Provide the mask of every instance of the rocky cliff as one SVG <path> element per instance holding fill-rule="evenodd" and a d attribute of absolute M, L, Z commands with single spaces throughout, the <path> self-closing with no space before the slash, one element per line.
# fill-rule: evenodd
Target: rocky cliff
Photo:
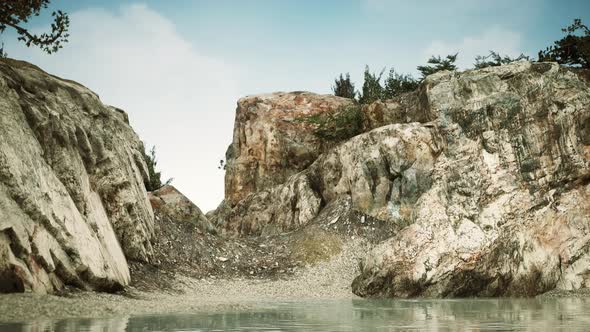
<path fill-rule="evenodd" d="M 153 214 L 142 180 L 148 176 L 142 156 L 143 145 L 130 126 L 126 115 L 123 111 L 102 104 L 97 95 L 77 83 L 52 76 L 27 63 L 8 59 L 0 59 L 0 292 L 23 291 L 52 292 L 69 285 L 87 289 L 115 290 L 129 283 L 129 271 L 126 259 L 148 261 L 152 251 L 150 242 L 153 232 Z"/>
<path fill-rule="evenodd" d="M 306 147 L 302 163 L 284 161 L 281 153 L 267 153 L 266 146 L 271 146 L 273 151 L 289 151 L 294 137 L 311 137 L 306 142 L 315 140 L 322 123 L 307 120 L 305 129 L 293 126 L 284 140 L 280 126 L 289 110 L 297 108 L 297 93 L 279 95 L 283 102 L 275 112 L 270 104 L 265 104 L 263 112 L 252 105 L 250 117 L 267 115 L 252 130 L 252 122 L 241 120 L 246 106 L 239 105 L 226 185 L 226 202 L 211 216 L 228 234 L 243 235 L 269 234 L 291 230 L 311 222 L 329 208 L 347 215 L 353 209 L 360 217 L 354 222 L 363 223 L 366 216 L 389 222 L 397 234 L 370 252 L 362 264 L 362 271 L 353 284 L 353 292 L 363 296 L 409 297 L 413 296 L 534 295 L 554 288 L 576 289 L 590 286 L 590 89 L 588 84 L 574 72 L 552 63 L 519 62 L 508 65 L 458 73 L 442 72 L 428 77 L 417 91 L 393 100 L 378 102 L 362 107 L 362 133 L 324 147 L 319 143 L 297 145 Z M 236 186 L 236 179 L 247 179 L 250 185 Z M 336 126 L 354 126 L 344 121 Z M 243 194 L 231 196 L 236 189 Z"/>
<path fill-rule="evenodd" d="M 353 292 L 365 296 L 464 296 L 535 295 L 555 288 L 571 290 L 590 286 L 590 118 L 590 86 L 574 73 L 555 64 L 519 62 L 509 65 L 459 73 L 439 73 L 427 78 L 417 96 L 422 102 L 417 110 L 426 108 L 430 119 L 440 127 L 443 147 L 430 175 L 432 186 L 413 204 L 411 225 L 372 251 L 364 261 L 362 274 L 353 283 Z M 385 112 L 400 113 L 400 107 L 395 105 Z"/>
<path fill-rule="evenodd" d="M 326 117 L 341 112 L 353 104 L 351 100 L 330 95 L 319 95 L 305 92 L 279 93 L 246 97 L 239 100 L 236 113 L 233 141 L 226 154 L 225 198 L 228 204 L 234 205 L 249 194 L 282 183 L 290 176 L 306 168 L 324 151 L 329 147 L 331 142 L 321 139 L 314 134 L 314 124 Z"/>

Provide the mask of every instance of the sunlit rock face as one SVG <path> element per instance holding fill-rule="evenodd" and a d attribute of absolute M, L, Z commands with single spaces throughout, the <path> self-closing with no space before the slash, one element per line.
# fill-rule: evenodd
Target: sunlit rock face
<path fill-rule="evenodd" d="M 442 72 L 428 77 L 418 93 L 440 129 L 442 150 L 433 167 L 431 187 L 421 195 L 414 205 L 409 226 L 370 252 L 362 265 L 362 274 L 353 282 L 353 292 L 362 296 L 410 297 L 417 296 L 531 296 L 553 289 L 576 289 L 590 286 L 590 86 L 572 72 L 551 63 L 518 62 L 509 65 L 459 73 Z M 394 105 L 388 110 L 399 113 L 399 106 Z"/>
<path fill-rule="evenodd" d="M 353 291 L 360 296 L 410 297 L 417 296 L 467 296 L 534 295 L 554 288 L 575 289 L 590 286 L 590 87 L 576 73 L 552 63 L 517 62 L 508 65 L 458 73 L 442 72 L 429 76 L 416 91 L 394 99 L 363 106 L 363 133 L 324 148 L 319 141 L 313 145 L 316 154 L 299 164 L 293 160 L 286 165 L 299 165 L 274 178 L 274 168 L 261 168 L 267 162 L 266 155 L 251 152 L 250 167 L 238 168 L 239 163 L 229 163 L 226 201 L 210 218 L 228 234 L 239 235 L 271 234 L 291 230 L 314 221 L 325 207 L 341 200 L 362 214 L 390 222 L 399 232 L 370 252 L 362 263 L 362 271 L 353 284 Z M 271 129 L 275 123 L 261 115 L 251 114 L 265 130 L 239 130 L 237 124 L 232 153 L 236 151 L 236 142 L 275 142 Z M 242 194 L 229 198 L 241 173 L 279 179 L 258 186 L 253 179 Z M 313 126 L 305 129 L 292 125 L 292 137 L 298 137 L 297 129 L 313 133 Z M 237 123 L 245 123 L 240 114 L 245 106 L 238 108 Z M 252 113 L 266 114 L 252 106 Z M 243 157 L 230 155 L 235 162 Z"/>
<path fill-rule="evenodd" d="M 353 104 L 353 100 L 329 95 L 321 95 L 305 92 L 297 92 L 287 93 L 280 92 L 269 94 L 245 97 L 238 101 L 234 128 L 233 141 L 226 154 L 225 198 L 227 203 L 233 206 L 249 194 L 283 183 L 291 176 L 306 168 L 318 157 L 321 152 L 332 146 L 331 142 L 323 141 L 314 134 L 314 119 L 341 111 Z"/>
<path fill-rule="evenodd" d="M 153 215 L 143 183 L 148 174 L 142 155 L 143 145 L 128 123 L 127 115 L 123 111 L 103 105 L 96 94 L 77 83 L 52 76 L 27 63 L 3 58 L 0 65 L 0 292 L 29 291 L 44 293 L 61 289 L 66 285 L 98 290 L 116 290 L 129 283 L 129 273 L 126 258 L 141 261 L 148 261 L 153 251 L 150 242 L 153 232 Z"/>
<path fill-rule="evenodd" d="M 312 221 L 324 206 L 340 198 L 349 197 L 353 208 L 380 219 L 395 222 L 405 222 L 411 213 L 411 209 L 419 196 L 430 187 L 434 161 L 440 150 L 437 142 L 437 128 L 414 123 L 388 125 L 357 136 L 323 154 L 305 170 L 291 177 L 285 183 L 254 193 L 241 201 L 232 209 L 225 211 L 223 228 L 229 233 L 249 235 L 268 234 L 295 229 Z"/>

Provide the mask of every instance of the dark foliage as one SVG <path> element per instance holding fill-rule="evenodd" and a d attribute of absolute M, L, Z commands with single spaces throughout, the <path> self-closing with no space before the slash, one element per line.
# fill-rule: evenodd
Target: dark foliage
<path fill-rule="evenodd" d="M 499 66 L 513 62 L 521 60 L 529 60 L 531 58 L 521 53 L 518 57 L 512 58 L 506 55 L 502 56 L 498 53 L 491 50 L 490 49 L 490 53 L 486 56 L 476 56 L 475 61 L 476 61 L 474 65 L 475 69 L 480 69 L 488 67 Z"/>
<path fill-rule="evenodd" d="M 315 125 L 314 135 L 323 140 L 324 141 L 341 141 L 353 137 L 363 132 L 363 113 L 359 105 L 351 105 L 353 106 L 348 106 L 334 113 L 320 113 L 309 117 L 297 119 L 299 121 L 303 121 Z"/>
<path fill-rule="evenodd" d="M 147 191 L 152 191 L 156 190 L 160 188 L 164 185 L 170 184 L 173 180 L 172 178 L 168 179 L 165 183 L 162 183 L 161 178 L 161 172 L 156 170 L 157 163 L 155 146 L 152 146 L 148 154 L 144 151 L 143 155 L 148 169 L 149 181 L 144 181 L 145 186 Z"/>
<path fill-rule="evenodd" d="M 415 79 L 409 74 L 399 74 L 392 68 L 390 71 L 388 76 L 385 81 L 384 94 L 383 92 L 385 98 L 388 99 L 396 97 L 404 93 L 413 91 L 417 89 L 419 85 L 419 81 Z"/>
<path fill-rule="evenodd" d="M 227 162 L 226 164 L 225 160 L 221 159 L 219 162 L 218 169 L 225 171 L 227 168 Z"/>
<path fill-rule="evenodd" d="M 381 79 L 383 75 L 385 68 L 378 75 L 370 72 L 369 66 L 366 66 L 364 73 L 364 81 L 362 89 L 362 92 L 359 96 L 359 102 L 362 104 L 369 104 L 377 100 L 384 98 L 384 89 L 381 83 Z"/>
<path fill-rule="evenodd" d="M 59 10 L 52 13 L 53 19 L 50 32 L 43 33 L 40 35 L 34 34 L 22 26 L 22 24 L 27 24 L 32 17 L 40 16 L 40 11 L 47 8 L 51 0 L 12 0 L 8 1 L 0 1 L 0 33 L 4 32 L 8 26 L 15 29 L 19 36 L 18 40 L 24 42 L 29 47 L 33 44 L 49 54 L 53 53 L 62 48 L 62 44 L 68 41 L 69 34 L 67 33 L 69 26 L 69 18 L 67 14 Z"/>
<path fill-rule="evenodd" d="M 420 66 L 417 67 L 417 70 L 421 72 L 423 80 L 427 76 L 443 70 L 453 71 L 457 69 L 457 67 L 455 64 L 459 53 L 452 55 L 447 55 L 444 59 L 439 56 L 433 56 L 427 61 L 428 65 Z"/>
<path fill-rule="evenodd" d="M 573 24 L 561 30 L 568 35 L 557 41 L 555 41 L 553 46 L 549 46 L 544 50 L 538 52 L 538 61 L 554 61 L 564 65 L 585 68 L 590 68 L 590 29 L 579 19 L 575 19 Z"/>
<path fill-rule="evenodd" d="M 346 73 L 345 78 L 341 73 L 339 78 L 335 79 L 334 85 L 332 87 L 335 96 L 339 96 L 341 97 L 353 99 L 356 97 L 356 93 L 354 83 L 351 82 L 350 75 L 349 73 Z"/>

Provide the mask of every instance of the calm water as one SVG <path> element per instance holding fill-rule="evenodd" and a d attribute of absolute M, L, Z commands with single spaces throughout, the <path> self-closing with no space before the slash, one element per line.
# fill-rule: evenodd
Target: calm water
<path fill-rule="evenodd" d="M 54 321 L 41 321 L 22 324 L 0 324 L 0 331 L 424 331 L 457 331 L 590 331 L 590 299 L 557 299 L 535 300 L 506 299 L 496 300 L 355 300 L 288 302 L 259 304 L 248 310 L 217 312 L 206 314 L 180 315 L 136 316 L 102 319 L 70 319 Z"/>

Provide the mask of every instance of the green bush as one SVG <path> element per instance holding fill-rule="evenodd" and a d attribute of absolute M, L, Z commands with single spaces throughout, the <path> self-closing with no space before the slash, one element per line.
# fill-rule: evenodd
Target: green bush
<path fill-rule="evenodd" d="M 430 75 L 443 70 L 453 71 L 457 69 L 457 67 L 455 64 L 459 53 L 452 55 L 447 55 L 444 59 L 439 56 L 433 56 L 427 61 L 427 65 L 417 67 L 417 70 L 421 72 L 423 79 Z"/>
<path fill-rule="evenodd" d="M 513 62 L 521 60 L 530 60 L 530 58 L 522 53 L 516 58 L 512 58 L 506 55 L 502 56 L 498 53 L 490 50 L 489 55 L 485 56 L 476 56 L 475 60 L 474 69 L 480 69 L 488 67 L 499 66 Z"/>
<path fill-rule="evenodd" d="M 363 113 L 359 104 L 345 107 L 337 112 L 333 113 L 324 113 L 316 114 L 312 116 L 304 118 L 300 118 L 297 120 L 313 124 L 316 128 L 313 134 L 324 141 L 342 141 L 362 133 L 363 129 Z"/>
<path fill-rule="evenodd" d="M 332 87 L 335 96 L 343 97 L 346 98 L 355 99 L 356 96 L 355 87 L 350 78 L 350 74 L 347 72 L 345 78 L 341 73 L 339 78 L 335 79 L 334 85 Z"/>
<path fill-rule="evenodd" d="M 371 73 L 367 65 L 364 72 L 364 81 L 362 89 L 362 92 L 359 96 L 359 102 L 362 104 L 369 104 L 373 102 L 384 98 L 384 89 L 381 84 L 381 79 L 385 69 L 382 70 L 378 75 L 375 73 Z"/>
<path fill-rule="evenodd" d="M 156 157 L 155 146 L 152 146 L 149 152 L 143 151 L 143 156 L 148 169 L 149 180 L 144 180 L 144 184 L 147 191 L 152 191 L 156 190 L 160 188 L 164 185 L 167 185 L 171 183 L 173 179 L 172 178 L 168 179 L 165 183 L 162 183 L 161 176 L 161 172 L 156 171 L 157 162 Z"/>
<path fill-rule="evenodd" d="M 416 90 L 419 85 L 419 81 L 415 79 L 409 74 L 399 74 L 392 68 L 389 73 L 389 75 L 385 81 L 384 94 L 385 99 L 390 99 L 398 96 L 404 93 L 410 92 Z"/>

